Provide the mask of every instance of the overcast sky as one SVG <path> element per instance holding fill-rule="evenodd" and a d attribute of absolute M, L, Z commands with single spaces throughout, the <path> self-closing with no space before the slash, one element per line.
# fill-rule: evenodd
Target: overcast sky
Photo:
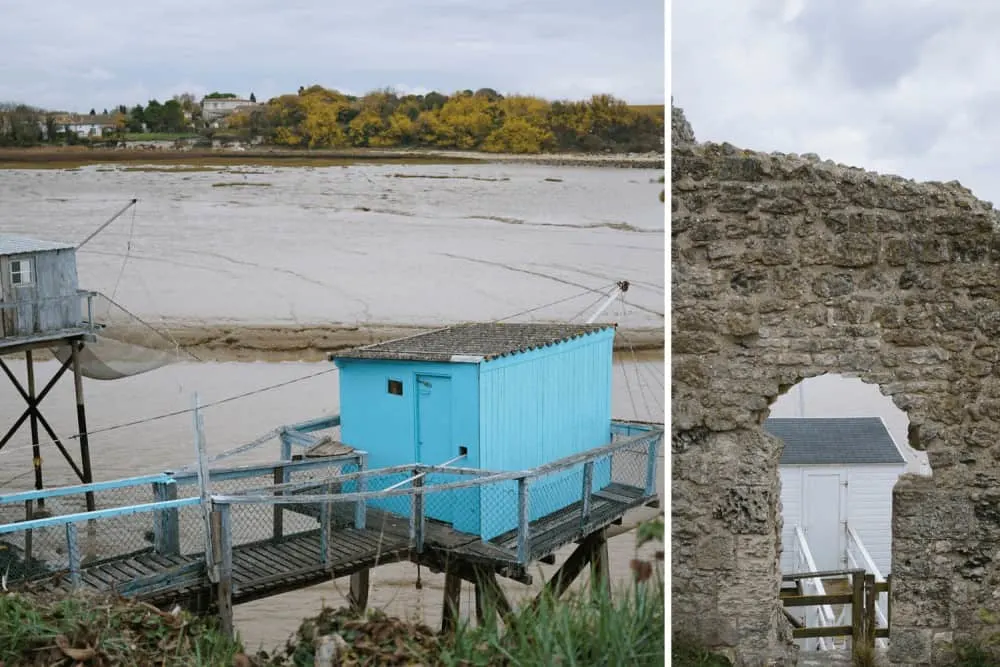
<path fill-rule="evenodd" d="M 452 91 L 484 87 L 556 98 L 582 98 L 605 91 L 634 103 L 663 103 L 665 99 L 664 1 L 630 0 L 621 3 L 602 0 L 362 0 L 354 3 L 322 0 L 185 0 L 97 5 L 65 0 L 0 0 L 0 101 L 17 101 L 53 109 L 80 111 L 164 99 L 185 91 L 201 95 L 216 90 L 264 99 L 316 83 L 356 94 L 390 86 L 402 92 Z"/>
<path fill-rule="evenodd" d="M 728 141 L 741 147 L 770 151 L 813 153 L 841 162 L 921 180 L 959 180 L 981 198 L 1000 204 L 1000 1 L 979 0 L 672 0 L 671 91 L 676 105 L 683 107 L 699 141 Z"/>

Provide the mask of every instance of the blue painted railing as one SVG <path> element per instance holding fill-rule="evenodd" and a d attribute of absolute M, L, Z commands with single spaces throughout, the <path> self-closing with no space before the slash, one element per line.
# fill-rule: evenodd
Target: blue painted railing
<path fill-rule="evenodd" d="M 561 480 L 569 470 L 580 472 L 580 532 L 591 528 L 592 496 L 603 465 L 610 469 L 612 458 L 628 450 L 636 460 L 626 485 L 639 490 L 638 497 L 644 501 L 656 497 L 656 466 L 663 429 L 660 425 L 623 422 L 612 423 L 610 444 L 529 470 L 506 472 L 444 466 L 409 465 L 366 470 L 366 452 L 354 451 L 340 456 L 290 460 L 290 453 L 279 462 L 210 469 L 208 483 L 257 477 L 273 479 L 273 484 L 229 494 L 211 494 L 211 511 L 226 518 L 226 530 L 231 532 L 230 507 L 238 505 L 273 506 L 275 538 L 281 534 L 280 516 L 283 511 L 302 511 L 288 506 L 317 508 L 312 516 L 319 522 L 324 564 L 330 537 L 330 512 L 336 503 L 354 504 L 353 522 L 356 528 L 364 528 L 368 502 L 373 500 L 409 496 L 410 541 L 417 552 L 423 552 L 426 518 L 426 495 L 466 489 L 509 486 L 514 493 L 510 507 L 516 538 L 515 562 L 523 566 L 531 562 L 531 523 L 554 510 L 545 506 L 545 499 L 532 491 L 542 488 L 538 481 L 547 478 Z M 0 506 L 59 497 L 145 486 L 151 489 L 152 501 L 103 509 L 21 521 L 0 526 L 0 536 L 65 526 L 66 553 L 71 579 L 78 580 L 80 563 L 76 524 L 146 513 L 153 515 L 152 549 L 161 554 L 179 553 L 179 509 L 201 505 L 202 497 L 177 498 L 177 488 L 198 483 L 197 472 L 182 471 L 67 487 L 0 495 Z M 338 425 L 339 415 L 310 421 L 280 430 L 283 450 L 320 441 L 311 433 Z M 356 466 L 357 471 L 324 476 L 320 479 L 291 482 L 288 475 L 293 472 L 339 467 L 342 471 L 345 465 Z M 430 473 L 445 473 L 467 479 L 435 484 L 425 483 Z M 205 530 L 205 539 L 214 534 L 211 528 Z M 231 533 L 224 540 L 232 548 Z M 403 480 L 390 483 L 394 475 Z M 603 485 L 612 481 L 610 473 Z"/>

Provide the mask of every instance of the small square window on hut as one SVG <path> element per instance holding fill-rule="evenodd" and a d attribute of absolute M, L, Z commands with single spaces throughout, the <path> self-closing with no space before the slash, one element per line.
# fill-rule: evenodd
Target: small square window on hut
<path fill-rule="evenodd" d="M 394 380 L 390 379 L 388 382 L 388 393 L 394 395 L 403 396 L 403 383 L 398 380 Z"/>
<path fill-rule="evenodd" d="M 11 285 L 27 285 L 31 283 L 31 264 L 29 260 L 13 260 L 10 262 L 11 280 Z"/>

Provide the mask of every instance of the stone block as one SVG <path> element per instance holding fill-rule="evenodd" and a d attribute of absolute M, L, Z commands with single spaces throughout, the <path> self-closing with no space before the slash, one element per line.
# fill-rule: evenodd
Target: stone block
<path fill-rule="evenodd" d="M 934 631 L 930 629 L 909 627 L 903 627 L 898 623 L 892 629 L 892 636 L 889 646 L 889 659 L 894 664 L 902 663 L 916 665 L 930 665 L 932 656 L 932 639 Z"/>

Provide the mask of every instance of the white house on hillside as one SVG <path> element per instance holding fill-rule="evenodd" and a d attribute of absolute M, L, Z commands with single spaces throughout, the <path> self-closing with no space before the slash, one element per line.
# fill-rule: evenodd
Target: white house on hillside
<path fill-rule="evenodd" d="M 93 115 L 75 114 L 67 114 L 61 116 L 57 116 L 55 120 L 57 126 L 75 134 L 80 137 L 99 137 L 108 132 L 113 131 L 116 127 L 116 116 L 112 114 L 97 114 Z"/>
<path fill-rule="evenodd" d="M 256 104 L 247 99 L 237 98 L 204 98 L 201 103 L 202 109 L 202 116 L 206 121 L 223 117 L 235 112 L 246 106 L 253 106 Z"/>
<path fill-rule="evenodd" d="M 796 529 L 800 529 L 819 571 L 846 569 L 849 565 L 847 552 L 850 546 L 856 557 L 859 552 L 855 538 L 862 543 L 882 576 L 889 574 L 891 566 L 892 490 L 897 480 L 906 470 L 907 462 L 882 419 L 878 417 L 836 417 L 832 418 L 770 418 L 765 421 L 765 430 L 785 443 L 779 467 L 783 524 L 781 572 L 805 571 L 800 560 L 801 550 Z"/>

